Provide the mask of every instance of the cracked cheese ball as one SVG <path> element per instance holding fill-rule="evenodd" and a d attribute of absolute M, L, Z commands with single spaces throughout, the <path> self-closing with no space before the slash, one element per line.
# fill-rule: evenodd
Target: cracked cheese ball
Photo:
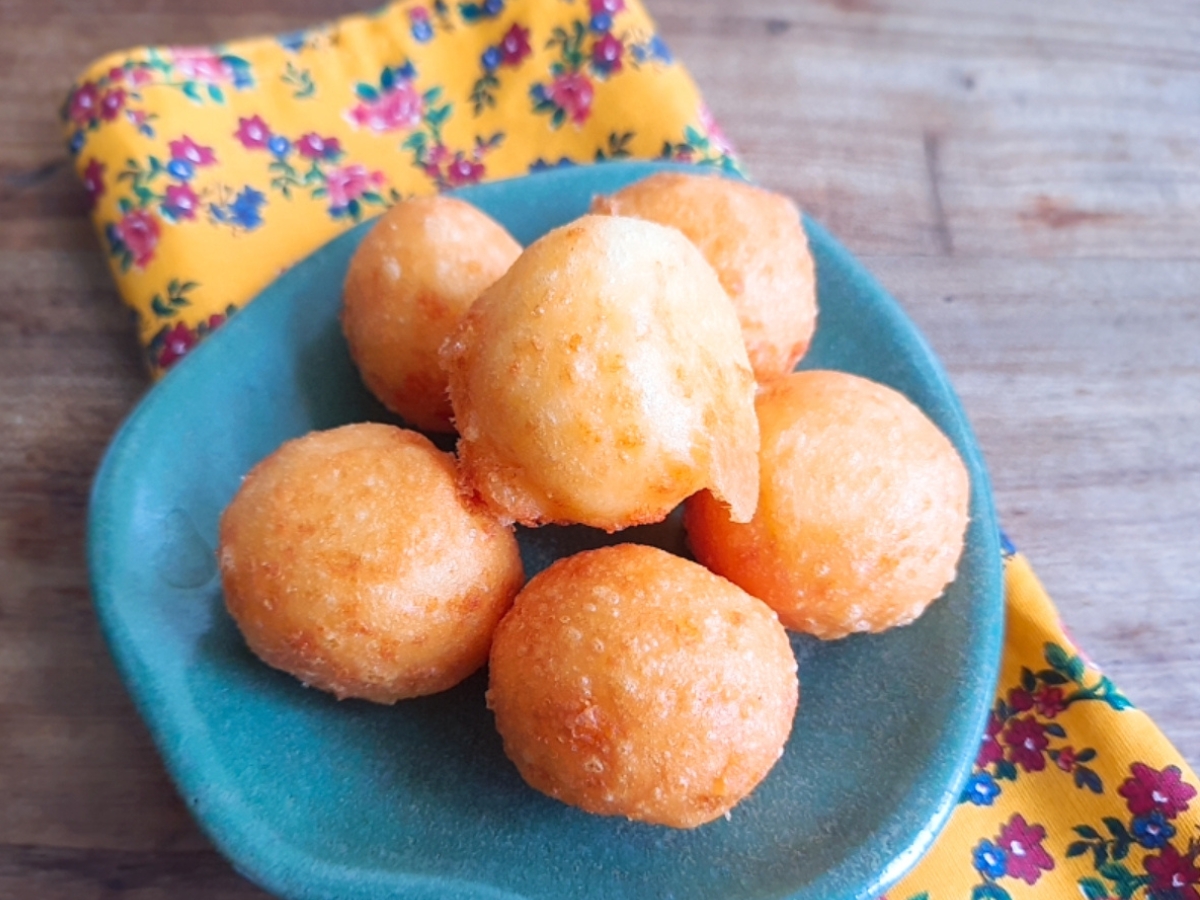
<path fill-rule="evenodd" d="M 359 424 L 311 434 L 287 443 L 252 469 L 220 520 L 219 554 L 226 604 L 252 650 L 267 663 L 340 698 L 355 697 L 387 704 L 448 689 L 479 668 L 486 660 L 494 629 L 525 580 L 514 534 L 485 513 L 464 506 L 457 492 L 453 459 L 415 432 L 380 424 Z"/>
<path fill-rule="evenodd" d="M 964 542 L 970 491 L 968 472 L 952 444 L 914 404 L 893 389 L 859 377 L 832 370 L 795 373 L 765 388 L 756 400 L 762 435 L 761 488 L 757 512 L 750 524 L 734 524 L 713 498 L 700 494 L 688 501 L 684 522 L 696 559 L 770 605 L 787 628 L 832 640 L 854 632 L 877 632 L 914 621 L 953 579 Z"/>
<path fill-rule="evenodd" d="M 757 380 L 763 384 L 789 373 L 808 348 L 816 326 L 817 304 L 814 264 L 797 208 L 787 197 L 741 182 L 713 176 L 662 172 L 628 186 L 609 197 L 597 197 L 592 211 L 649 220 L 679 229 L 698 248 L 717 273 L 738 314 L 750 360 Z"/>
<path fill-rule="evenodd" d="M 474 300 L 506 271 L 522 250 L 503 227 L 468 202 L 443 196 L 429 196 L 400 201 L 382 216 L 364 239 L 352 259 L 345 282 L 342 324 L 353 358 L 368 388 L 385 406 L 416 427 L 429 431 L 452 432 L 451 409 L 438 359 L 440 347 Z"/>
<path fill-rule="evenodd" d="M 531 787 L 585 811 L 679 828 L 693 828 L 725 814 L 760 783 L 784 751 L 798 702 L 796 663 L 784 630 L 769 607 L 697 564 L 652 547 L 624 544 L 581 553 L 560 560 L 531 580 L 499 626 L 491 653 L 488 699 L 507 754 Z"/>
<path fill-rule="evenodd" d="M 527 524 L 578 523 L 610 531 L 661 520 L 686 497 L 706 486 L 731 507 L 734 519 L 748 521 L 758 493 L 758 432 L 753 407 L 755 385 L 732 305 L 698 251 L 678 231 L 635 219 L 587 216 L 545 235 L 526 250 L 508 272 L 470 309 L 443 352 L 456 422 L 462 482 L 504 520 Z"/>

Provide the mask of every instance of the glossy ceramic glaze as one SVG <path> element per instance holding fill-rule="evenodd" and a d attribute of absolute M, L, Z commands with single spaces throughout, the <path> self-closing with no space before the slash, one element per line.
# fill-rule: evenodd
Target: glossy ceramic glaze
<path fill-rule="evenodd" d="M 985 469 L 960 406 L 936 358 L 893 300 L 826 232 L 806 222 L 817 261 L 821 312 L 817 334 L 804 366 L 847 370 L 891 384 L 920 405 L 955 442 L 973 474 L 972 520 L 958 578 L 941 600 L 910 628 L 828 644 L 795 637 L 802 700 L 786 754 L 756 792 L 726 819 L 687 833 L 587 815 L 531 791 L 506 760 L 484 704 L 482 672 L 445 694 L 386 708 L 330 698 L 262 665 L 248 652 L 223 607 L 214 554 L 218 517 L 250 467 L 285 440 L 308 431 L 363 419 L 393 420 L 364 392 L 336 323 L 343 272 L 367 225 L 351 231 L 287 273 L 151 390 L 114 440 L 93 487 L 88 553 L 96 608 L 116 661 L 179 789 L 203 828 L 242 873 L 281 897 L 332 900 L 729 900 L 874 898 L 914 862 L 953 808 L 976 750 L 997 672 L 1003 624 L 1001 555 Z M 612 191 L 661 167 L 649 163 L 557 170 L 459 192 L 499 220 L 523 243 L 583 213 L 594 193 Z M 530 575 L 561 554 L 604 543 L 638 539 L 686 554 L 677 516 L 665 523 L 609 536 L 579 528 L 545 528 L 520 535 Z"/>

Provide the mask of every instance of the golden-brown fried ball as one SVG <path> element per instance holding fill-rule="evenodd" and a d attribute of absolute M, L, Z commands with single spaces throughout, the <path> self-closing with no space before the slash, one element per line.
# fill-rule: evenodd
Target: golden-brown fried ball
<path fill-rule="evenodd" d="M 685 497 L 706 486 L 731 506 L 735 519 L 748 521 L 757 498 L 757 426 L 753 409 L 754 384 L 734 311 L 710 266 L 679 232 L 646 221 L 589 215 L 544 236 L 525 251 L 509 271 L 473 305 L 443 352 L 460 436 L 459 453 L 464 488 L 478 494 L 501 518 L 526 524 L 579 523 L 611 531 L 663 519 Z"/>
<path fill-rule="evenodd" d="M 697 559 L 772 606 L 786 627 L 830 640 L 855 632 L 875 632 L 914 621 L 953 579 L 964 542 L 970 490 L 968 472 L 951 443 L 915 405 L 893 389 L 860 377 L 830 370 L 794 373 L 762 390 L 756 402 L 762 435 L 760 499 L 752 523 L 735 525 L 714 499 L 700 494 L 688 501 L 684 522 Z"/>
<path fill-rule="evenodd" d="M 446 690 L 479 668 L 486 659 L 494 629 L 523 583 L 523 569 L 513 534 L 482 511 L 464 506 L 457 493 L 453 459 L 418 433 L 380 424 L 359 424 L 311 434 L 288 443 L 254 467 L 220 519 L 220 563 L 226 604 L 252 650 L 265 662 L 339 698 L 354 697 L 385 703 Z"/>
<path fill-rule="evenodd" d="M 625 543 L 563 558 L 530 581 L 498 628 L 490 657 L 488 701 L 508 755 L 528 783 L 545 794 L 590 812 L 682 828 L 692 828 L 723 815 L 756 788 L 780 756 L 790 732 L 798 698 L 795 660 L 784 630 L 770 608 L 697 564 L 654 548 Z"/>
<path fill-rule="evenodd" d="M 608 196 L 594 199 L 593 211 L 645 219 L 677 228 L 695 244 L 715 270 L 737 310 L 749 356 L 757 380 L 763 384 L 789 373 L 807 349 L 816 326 L 817 304 L 814 264 L 796 206 L 787 197 L 740 182 L 714 176 L 660 172 Z"/>
<path fill-rule="evenodd" d="M 452 433 L 451 410 L 438 357 L 441 346 L 474 300 L 506 271 L 522 250 L 501 225 L 467 202 L 439 195 L 400 201 L 378 220 L 352 257 L 345 284 L 342 323 L 350 351 L 367 387 L 382 403 L 417 428 Z"/>

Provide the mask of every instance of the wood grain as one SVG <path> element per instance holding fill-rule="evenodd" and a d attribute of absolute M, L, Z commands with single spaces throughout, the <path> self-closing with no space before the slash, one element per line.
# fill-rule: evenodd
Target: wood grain
<path fill-rule="evenodd" d="M 648 0 L 671 47 L 686 62 L 757 180 L 792 195 L 840 236 L 901 300 L 944 360 L 970 413 L 988 459 L 1004 527 L 1033 562 L 1077 639 L 1197 766 L 1200 762 L 1200 581 L 1194 577 L 1200 532 L 1200 14 L 1191 0 L 1068 0 L 979 5 L 975 0 Z M 0 799 L 0 898 L 184 900 L 264 897 L 216 856 L 180 804 L 112 667 L 91 611 L 82 552 L 89 480 L 109 437 L 146 386 L 127 315 L 117 301 L 53 118 L 72 75 L 94 57 L 130 44 L 202 42 L 297 27 L 365 6 L 347 1 L 210 0 L 203 5 L 107 0 L 87 4 L 0 0 Z"/>

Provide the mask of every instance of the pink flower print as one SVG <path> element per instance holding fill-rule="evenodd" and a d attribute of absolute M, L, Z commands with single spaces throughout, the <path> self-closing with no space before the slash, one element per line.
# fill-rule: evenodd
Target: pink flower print
<path fill-rule="evenodd" d="M 409 81 L 402 81 L 389 91 L 384 92 L 378 99 L 361 103 L 348 112 L 348 118 L 356 126 L 369 128 L 377 134 L 402 129 L 411 129 L 420 124 L 423 112 L 423 102 L 420 94 Z"/>
<path fill-rule="evenodd" d="M 260 116 L 256 115 L 250 118 L 239 117 L 239 124 L 234 136 L 246 149 L 261 149 L 266 147 L 272 136 L 270 128 Z"/>
<path fill-rule="evenodd" d="M 499 45 L 503 65 L 512 67 L 518 65 L 531 54 L 530 35 L 530 29 L 514 23 L 504 35 Z"/>
<path fill-rule="evenodd" d="M 451 185 L 458 186 L 477 183 L 482 177 L 485 171 L 484 165 L 480 162 L 465 157 L 463 153 L 459 152 L 455 156 L 453 161 L 447 168 L 447 179 Z"/>
<path fill-rule="evenodd" d="M 165 369 L 187 354 L 197 343 L 197 336 L 182 322 L 178 322 L 166 333 L 163 345 L 157 360 L 158 367 Z"/>
<path fill-rule="evenodd" d="M 1015 688 L 1009 691 L 1008 700 L 1008 704 L 1013 711 L 1018 712 L 1025 712 L 1031 709 L 1034 704 L 1033 698 L 1030 692 L 1020 688 Z"/>
<path fill-rule="evenodd" d="M 1065 772 L 1071 772 L 1077 760 L 1076 752 L 1070 745 L 1059 750 L 1055 762 L 1058 768 Z"/>
<path fill-rule="evenodd" d="M 106 168 L 104 164 L 93 158 L 85 168 L 83 175 L 83 183 L 88 196 L 88 202 L 89 208 L 94 207 L 106 189 L 103 179 L 103 174 Z"/>
<path fill-rule="evenodd" d="M 1198 900 L 1200 896 L 1192 886 L 1200 883 L 1200 874 L 1195 865 L 1195 860 L 1189 856 L 1182 855 L 1169 844 L 1162 848 L 1159 854 L 1145 857 L 1144 864 L 1147 874 L 1151 876 L 1151 887 L 1155 894 L 1178 900 Z"/>
<path fill-rule="evenodd" d="M 428 10 L 423 7 L 416 7 L 409 10 L 410 30 L 413 38 L 420 43 L 425 43 L 432 39 L 434 35 L 433 27 L 430 21 Z"/>
<path fill-rule="evenodd" d="M 87 124 L 96 118 L 100 101 L 99 91 L 94 83 L 88 82 L 78 88 L 73 94 L 70 102 L 68 115 L 73 123 L 80 124 Z"/>
<path fill-rule="evenodd" d="M 1015 814 L 1009 822 L 1001 829 L 997 843 L 1005 853 L 1005 874 L 1011 877 L 1018 878 L 1033 886 L 1040 877 L 1042 871 L 1051 871 L 1054 867 L 1054 861 L 1042 846 L 1047 831 L 1040 825 L 1029 825 L 1020 814 Z"/>
<path fill-rule="evenodd" d="M 423 169 L 426 175 L 435 180 L 439 179 L 442 164 L 454 157 L 451 151 L 443 144 L 439 144 L 434 145 L 428 152 L 425 158 Z"/>
<path fill-rule="evenodd" d="M 189 220 L 194 219 L 199 202 L 199 198 L 190 186 L 186 184 L 171 184 L 165 190 L 165 200 L 163 206 L 164 211 L 171 217 L 177 220 Z"/>
<path fill-rule="evenodd" d="M 184 47 L 172 49 L 172 59 L 175 72 L 185 80 L 199 82 L 205 84 L 217 84 L 231 80 L 231 73 L 228 66 L 218 57 L 205 48 L 190 48 Z"/>
<path fill-rule="evenodd" d="M 1170 819 L 1189 808 L 1189 802 L 1197 793 L 1195 788 L 1182 781 L 1180 769 L 1173 765 L 1159 771 L 1140 763 L 1134 763 L 1131 767 L 1132 776 L 1118 788 L 1118 794 L 1126 799 L 1128 808 L 1135 817 L 1147 815 L 1155 811 Z"/>
<path fill-rule="evenodd" d="M 599 15 L 603 14 L 614 15 L 624 10 L 625 6 L 624 0 L 591 0 L 590 5 L 590 10 L 593 15 Z"/>
<path fill-rule="evenodd" d="M 1052 719 L 1066 708 L 1063 691 L 1059 687 L 1045 686 L 1036 693 L 1033 698 L 1037 712 L 1045 718 Z"/>
<path fill-rule="evenodd" d="M 297 151 L 304 157 L 310 159 L 332 159 L 337 157 L 341 151 L 340 143 L 336 137 L 323 138 L 315 133 L 309 133 L 300 137 L 296 143 Z"/>
<path fill-rule="evenodd" d="M 172 159 L 189 162 L 195 167 L 201 167 L 213 164 L 217 161 L 213 148 L 200 145 L 195 142 L 188 136 L 184 135 L 178 140 L 170 142 L 168 146 Z"/>
<path fill-rule="evenodd" d="M 985 768 L 1002 759 L 1004 754 L 1003 749 L 998 740 L 1003 724 L 1002 720 L 993 712 L 989 717 L 985 734 L 976 761 L 976 767 Z"/>
<path fill-rule="evenodd" d="M 607 74 L 611 74 L 621 71 L 624 48 L 624 44 L 609 31 L 594 43 L 592 53 L 592 61 L 595 68 Z"/>
<path fill-rule="evenodd" d="M 343 209 L 370 189 L 377 188 L 383 185 L 385 176 L 380 172 L 369 173 L 362 164 L 354 164 L 344 167 L 334 167 L 327 172 L 327 189 L 331 207 L 335 209 Z"/>
<path fill-rule="evenodd" d="M 715 119 L 707 105 L 702 100 L 698 112 L 699 119 L 702 129 L 716 150 L 723 155 L 731 156 L 736 153 L 735 148 L 725 135 L 719 124 Z"/>
<path fill-rule="evenodd" d="M 116 226 L 118 236 L 132 254 L 135 265 L 139 268 L 144 268 L 153 258 L 161 233 L 161 229 L 157 218 L 145 210 L 131 210 Z"/>
<path fill-rule="evenodd" d="M 1009 749 L 1008 754 L 1011 761 L 1028 772 L 1041 771 L 1045 768 L 1045 758 L 1043 754 L 1049 742 L 1042 725 L 1032 715 L 1010 721 L 1002 736 Z"/>
<path fill-rule="evenodd" d="M 151 69 L 139 66 L 132 69 L 130 76 L 132 81 L 135 86 L 142 86 L 152 82 L 154 77 Z"/>
<path fill-rule="evenodd" d="M 546 91 L 547 98 L 558 107 L 565 111 L 573 123 L 579 125 L 584 123 L 589 116 L 594 95 L 594 89 L 589 79 L 580 73 L 565 73 L 557 78 Z"/>

